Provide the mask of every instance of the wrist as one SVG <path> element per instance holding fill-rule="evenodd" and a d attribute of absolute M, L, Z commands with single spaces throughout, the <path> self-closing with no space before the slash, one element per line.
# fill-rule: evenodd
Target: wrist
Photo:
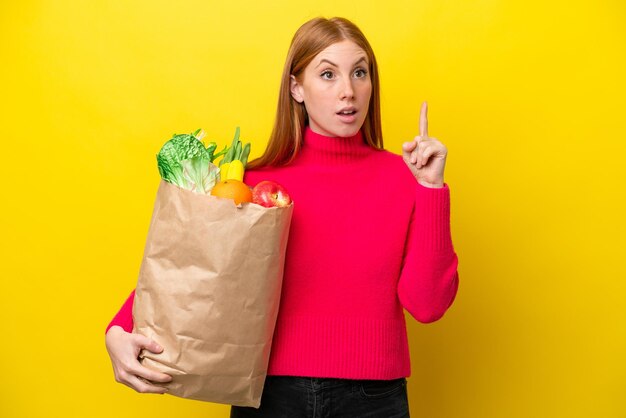
<path fill-rule="evenodd" d="M 433 183 L 422 180 L 418 180 L 418 183 L 423 186 L 429 188 L 443 188 L 444 186 L 444 181 Z"/>
<path fill-rule="evenodd" d="M 124 333 L 126 332 L 121 326 L 117 325 L 113 325 L 107 330 L 106 335 L 112 335 L 118 333 Z"/>

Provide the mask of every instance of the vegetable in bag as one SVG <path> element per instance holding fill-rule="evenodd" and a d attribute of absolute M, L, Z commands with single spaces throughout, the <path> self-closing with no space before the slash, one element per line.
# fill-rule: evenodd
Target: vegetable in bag
<path fill-rule="evenodd" d="M 204 136 L 203 132 L 199 129 L 191 134 L 174 134 L 172 138 L 165 143 L 157 155 L 158 170 L 163 180 L 185 189 L 204 194 L 208 194 L 219 179 L 219 168 L 213 163 L 214 159 L 227 152 L 227 148 L 214 155 L 217 145 L 212 141 L 206 149 L 200 139 Z"/>

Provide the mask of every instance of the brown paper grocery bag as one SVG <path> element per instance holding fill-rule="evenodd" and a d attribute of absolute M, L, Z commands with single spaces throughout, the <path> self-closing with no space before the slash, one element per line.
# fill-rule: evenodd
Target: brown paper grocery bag
<path fill-rule="evenodd" d="M 283 208 L 267 208 L 251 203 L 236 205 L 232 200 L 194 193 L 161 180 L 156 198 L 137 284 L 133 308 L 134 332 L 150 337 L 165 348 L 161 354 L 155 354 L 143 349 L 139 357 L 145 367 L 172 375 L 173 381 L 160 385 L 169 388 L 169 394 L 186 398 L 233 405 L 259 407 L 266 376 L 272 339 L 279 306 L 287 240 L 294 204 Z"/>

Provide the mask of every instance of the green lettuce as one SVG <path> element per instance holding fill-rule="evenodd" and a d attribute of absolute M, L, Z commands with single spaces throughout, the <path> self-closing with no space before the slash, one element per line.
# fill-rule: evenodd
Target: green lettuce
<path fill-rule="evenodd" d="M 199 193 L 208 194 L 219 178 L 219 168 L 213 164 L 214 159 L 226 152 L 226 149 L 214 155 L 216 144 L 212 141 L 207 148 L 200 140 L 203 135 L 197 136 L 202 131 L 198 129 L 193 134 L 174 134 L 172 138 L 165 143 L 157 155 L 157 161 L 158 169 L 162 179 L 179 187 Z"/>
<path fill-rule="evenodd" d="M 220 169 L 215 165 L 210 162 L 207 156 L 199 155 L 183 161 L 182 160 L 183 178 L 185 182 L 181 187 L 203 194 L 209 194 L 214 185 L 219 181 L 219 175 Z"/>

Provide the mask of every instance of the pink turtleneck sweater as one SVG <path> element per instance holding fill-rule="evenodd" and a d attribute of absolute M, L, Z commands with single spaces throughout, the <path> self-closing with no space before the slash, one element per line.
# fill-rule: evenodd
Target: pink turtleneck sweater
<path fill-rule="evenodd" d="M 450 235 L 450 195 L 447 183 L 441 188 L 429 188 L 419 184 L 400 155 L 368 147 L 360 132 L 351 138 L 335 138 L 319 135 L 307 128 L 302 148 L 293 162 L 285 167 L 269 167 L 246 171 L 244 181 L 252 187 L 262 180 L 276 181 L 286 187 L 295 202 L 287 249 L 280 306 L 271 350 L 268 375 L 282 375 L 363 379 L 391 379 L 410 376 L 411 372 L 404 308 L 419 322 L 428 323 L 441 318 L 455 299 L 458 286 L 457 258 Z M 130 333 L 133 327 L 132 310 L 134 290 L 107 328 L 117 324 Z"/>

